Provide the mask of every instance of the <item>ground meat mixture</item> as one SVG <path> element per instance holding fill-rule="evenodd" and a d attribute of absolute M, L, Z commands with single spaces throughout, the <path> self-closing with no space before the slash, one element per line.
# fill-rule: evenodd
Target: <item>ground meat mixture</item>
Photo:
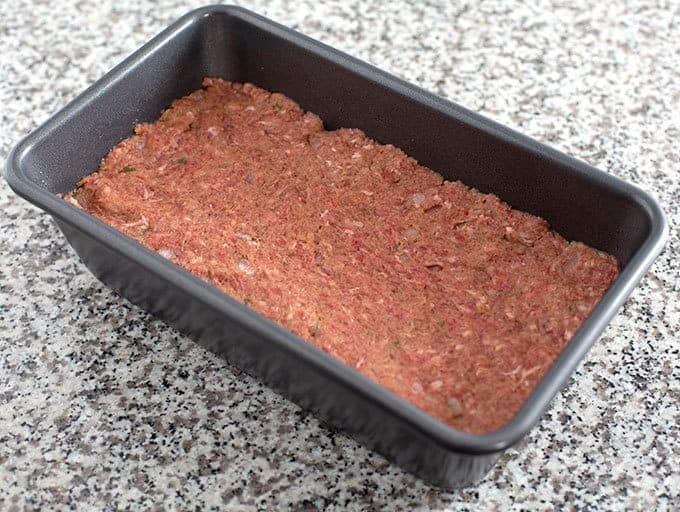
<path fill-rule="evenodd" d="M 358 129 L 324 130 L 321 120 L 282 94 L 271 93 L 252 85 L 205 78 L 204 88 L 174 102 L 155 123 L 136 125 L 133 136 L 114 147 L 95 173 L 84 178 L 66 199 L 273 320 L 449 425 L 474 433 L 494 431 L 509 421 L 619 272 L 616 260 L 583 244 L 564 240 L 540 218 L 512 209 L 495 196 L 473 190 L 458 182 L 447 181 L 394 146 L 377 144 Z"/>

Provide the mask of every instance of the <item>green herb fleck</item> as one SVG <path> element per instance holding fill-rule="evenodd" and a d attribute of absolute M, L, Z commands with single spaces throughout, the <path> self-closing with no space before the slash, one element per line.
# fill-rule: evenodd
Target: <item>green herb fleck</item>
<path fill-rule="evenodd" d="M 399 349 L 401 346 L 401 340 L 400 340 L 397 338 L 396 338 L 392 340 L 392 344 L 395 349 Z"/>
<path fill-rule="evenodd" d="M 125 166 L 124 166 L 121 172 L 125 173 L 129 173 L 137 171 L 135 170 L 137 169 L 133 166 L 127 165 Z"/>
<path fill-rule="evenodd" d="M 150 226 L 146 226 L 148 227 L 143 228 L 141 232 L 139 233 L 138 237 L 143 238 L 150 232 L 152 231 L 152 227 Z"/>
<path fill-rule="evenodd" d="M 280 102 L 276 102 L 273 106 L 273 108 L 277 109 L 281 109 L 283 106 Z"/>
<path fill-rule="evenodd" d="M 236 204 L 235 202 L 231 202 L 229 206 L 230 206 L 231 209 L 235 209 L 236 208 Z"/>
<path fill-rule="evenodd" d="M 442 320 L 439 325 L 440 325 L 441 328 L 446 328 L 447 325 L 445 320 Z"/>
<path fill-rule="evenodd" d="M 475 270 L 479 272 L 484 272 L 486 271 L 486 267 L 484 266 L 477 266 L 476 265 Z"/>
<path fill-rule="evenodd" d="M 252 298 L 250 296 L 246 296 L 243 301 L 245 305 L 251 305 L 253 302 Z"/>
<path fill-rule="evenodd" d="M 177 165 L 178 164 L 185 164 L 187 163 L 187 159 L 185 157 L 181 157 L 176 160 Z"/>

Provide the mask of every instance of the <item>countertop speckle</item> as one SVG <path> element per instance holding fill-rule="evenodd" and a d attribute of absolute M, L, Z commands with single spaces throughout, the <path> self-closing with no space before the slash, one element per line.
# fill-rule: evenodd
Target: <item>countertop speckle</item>
<path fill-rule="evenodd" d="M 680 9 L 674 1 L 472 2 L 323 2 L 278 0 L 242 2 L 248 7 L 582 159 L 650 191 L 662 202 L 672 227 L 668 246 L 538 426 L 518 445 L 507 452 L 479 486 L 449 493 L 428 486 L 306 413 L 105 288 L 80 263 L 49 217 L 14 195 L 2 180 L 0 187 L 0 510 L 116 509 L 473 510 L 679 510 L 680 452 L 679 278 L 680 170 Z M 200 2 L 133 0 L 27 1 L 0 2 L 0 159 L 4 159 L 12 145 L 162 28 Z"/>

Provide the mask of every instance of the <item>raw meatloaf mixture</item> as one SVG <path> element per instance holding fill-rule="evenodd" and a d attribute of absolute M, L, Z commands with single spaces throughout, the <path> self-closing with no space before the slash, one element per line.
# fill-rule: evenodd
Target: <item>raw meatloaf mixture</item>
<path fill-rule="evenodd" d="M 617 260 L 582 244 L 564 240 L 540 218 L 513 209 L 496 197 L 473 190 L 458 182 L 447 181 L 394 146 L 377 144 L 358 129 L 324 130 L 320 117 L 303 111 L 291 98 L 253 86 L 206 77 L 203 89 L 174 102 L 155 123 L 136 125 L 133 136 L 116 146 L 93 175 L 86 176 L 66 199 L 280 324 L 446 423 L 469 432 L 482 433 L 497 429 L 509 421 L 617 275 Z"/>

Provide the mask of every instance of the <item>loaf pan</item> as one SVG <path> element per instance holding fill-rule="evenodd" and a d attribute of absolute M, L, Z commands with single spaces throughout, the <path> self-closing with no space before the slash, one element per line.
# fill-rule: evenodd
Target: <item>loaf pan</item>
<path fill-rule="evenodd" d="M 428 482 L 450 488 L 478 482 L 506 449 L 523 437 L 536 422 L 663 247 L 668 230 L 660 206 L 640 189 L 293 31 L 243 9 L 229 6 L 209 6 L 186 14 L 101 79 L 14 148 L 6 161 L 6 179 L 16 193 L 51 214 L 83 262 L 103 283 L 286 396 Z M 380 143 L 391 143 L 450 180 L 458 180 L 481 191 L 496 194 L 513 207 L 543 217 L 567 239 L 578 240 L 614 255 L 622 265 L 621 273 L 509 424 L 493 433 L 478 435 L 463 432 L 441 423 L 369 379 L 203 281 L 56 196 L 73 189 L 82 177 L 92 172 L 112 147 L 131 134 L 134 123 L 156 120 L 171 101 L 201 87 L 205 75 L 255 84 L 268 90 L 282 92 L 322 118 L 327 128 L 358 127 Z"/>

